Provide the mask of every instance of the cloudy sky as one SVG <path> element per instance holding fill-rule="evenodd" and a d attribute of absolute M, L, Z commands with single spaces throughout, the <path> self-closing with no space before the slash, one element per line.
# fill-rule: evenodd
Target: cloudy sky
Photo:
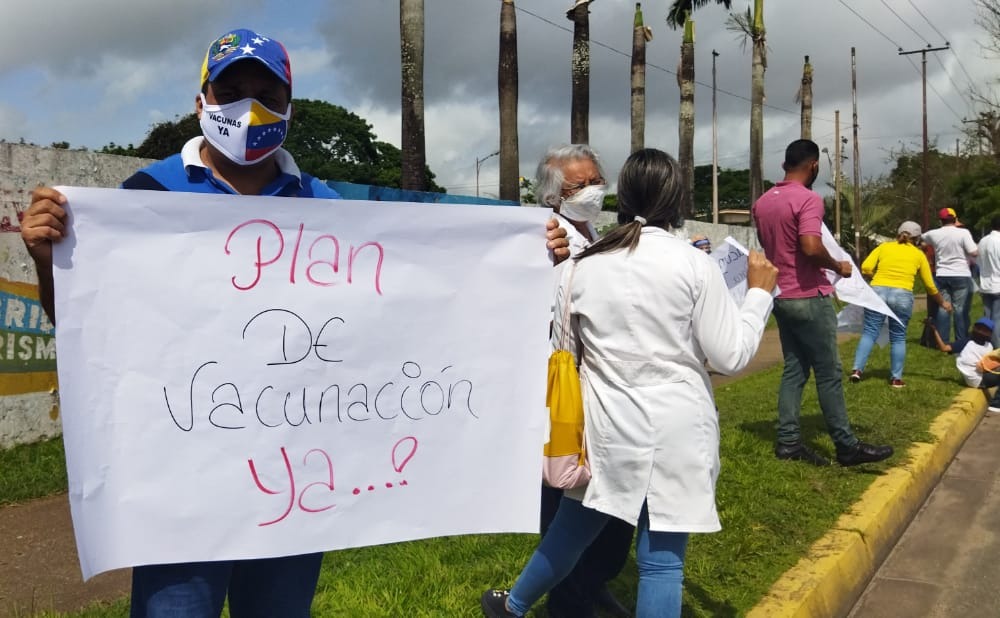
<path fill-rule="evenodd" d="M 394 0 L 215 0 L 156 0 L 38 0 L 8 4 L 0 21 L 0 138 L 46 145 L 60 140 L 87 147 L 141 142 L 151 124 L 193 111 L 201 60 L 209 43 L 230 28 L 246 27 L 283 41 L 291 55 L 296 97 L 320 99 L 345 106 L 368 120 L 379 139 L 399 144 L 399 86 L 398 3 Z M 766 0 L 765 13 L 769 47 L 765 114 L 765 177 L 779 180 L 781 155 L 787 142 L 799 136 L 798 104 L 794 101 L 806 53 L 815 67 L 813 140 L 833 151 L 835 110 L 840 110 L 842 135 L 851 135 L 851 46 L 856 47 L 861 160 L 865 178 L 886 173 L 888 152 L 903 145 L 920 147 L 920 55 L 899 56 L 896 51 L 950 43 L 952 50 L 927 55 L 929 130 L 942 149 L 954 150 L 962 119 L 974 116 L 966 93 L 970 82 L 983 86 L 1000 77 L 1000 68 L 983 56 L 974 0 Z M 438 182 L 456 194 L 475 194 L 475 162 L 498 148 L 496 76 L 500 0 L 426 0 L 425 74 L 427 155 Z M 545 147 L 569 141 L 571 23 L 564 15 L 572 0 L 516 0 L 520 71 L 520 149 L 522 174 L 529 176 Z M 709 5 L 696 14 L 696 163 L 711 163 L 711 50 L 718 50 L 720 165 L 731 168 L 747 167 L 750 52 L 726 26 L 727 11 Z M 591 143 L 603 156 L 609 175 L 615 176 L 629 149 L 629 69 L 634 1 L 595 0 L 591 9 Z M 676 153 L 678 93 L 675 76 L 681 35 L 664 25 L 667 2 L 646 0 L 643 12 L 655 35 L 648 48 L 646 144 Z M 480 186 L 484 196 L 497 192 L 497 157 L 482 163 Z M 734 10 L 745 11 L 750 0 L 734 0 Z"/>

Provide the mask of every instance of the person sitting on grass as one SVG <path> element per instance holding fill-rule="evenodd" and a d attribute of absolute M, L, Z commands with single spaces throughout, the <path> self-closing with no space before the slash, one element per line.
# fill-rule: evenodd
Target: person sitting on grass
<path fill-rule="evenodd" d="M 973 326 L 970 338 L 956 359 L 956 367 L 962 375 L 967 387 L 988 389 L 993 387 L 1000 386 L 1000 351 L 993 348 L 991 337 L 994 326 L 994 321 L 983 316 Z M 988 413 L 1000 413 L 1000 389 L 991 397 L 987 392 L 988 402 Z"/>

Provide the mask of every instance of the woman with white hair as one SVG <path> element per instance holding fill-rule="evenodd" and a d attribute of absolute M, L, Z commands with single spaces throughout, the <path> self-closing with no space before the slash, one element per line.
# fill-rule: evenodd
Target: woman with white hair
<path fill-rule="evenodd" d="M 871 252 L 861 265 L 862 275 L 871 279 L 872 288 L 901 321 L 889 320 L 890 356 L 890 370 L 889 385 L 894 388 L 906 387 L 902 379 L 905 357 L 907 327 L 913 310 L 913 287 L 916 275 L 920 275 L 928 294 L 947 312 L 952 312 L 952 306 L 940 293 L 935 285 L 926 254 L 915 245 L 923 231 L 915 221 L 905 221 L 898 227 L 896 239 L 882 243 Z M 854 383 L 861 381 L 866 364 L 883 324 L 888 316 L 866 308 L 864 312 L 863 331 L 856 352 L 850 379 Z"/>
<path fill-rule="evenodd" d="M 538 166 L 536 177 L 536 196 L 539 204 L 554 209 L 561 227 L 567 230 L 571 256 L 575 256 L 597 239 L 598 234 L 594 225 L 602 209 L 607 185 L 598 155 L 588 144 L 570 144 L 551 148 L 544 154 Z"/>
<path fill-rule="evenodd" d="M 571 256 L 576 256 L 597 240 L 598 234 L 594 224 L 602 209 L 607 188 L 603 170 L 597 153 L 587 144 L 571 144 L 549 148 L 540 160 L 536 176 L 536 196 L 539 204 L 553 208 L 560 227 L 566 230 Z M 585 551 L 572 572 L 549 592 L 547 603 L 548 615 L 554 618 L 588 618 L 599 608 L 613 615 L 626 616 L 631 615 L 612 594 L 606 584 L 619 574 L 627 559 L 633 536 L 633 526 L 619 520 L 607 525 Z M 541 501 L 541 531 L 544 536 L 552 522 L 563 495 L 562 490 L 543 486 Z"/>

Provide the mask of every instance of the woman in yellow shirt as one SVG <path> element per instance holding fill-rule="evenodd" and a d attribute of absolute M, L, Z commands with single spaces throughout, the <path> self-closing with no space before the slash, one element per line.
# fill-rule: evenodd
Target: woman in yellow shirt
<path fill-rule="evenodd" d="M 913 288 L 915 276 L 919 273 L 929 295 L 946 311 L 951 312 L 953 307 L 939 292 L 935 285 L 926 255 L 914 245 L 921 234 L 921 227 L 913 221 L 904 221 L 898 228 L 896 239 L 881 244 L 873 250 L 861 265 L 862 274 L 871 280 L 872 288 L 886 303 L 902 323 L 889 319 L 890 357 L 891 373 L 889 383 L 894 388 L 905 387 L 902 377 L 905 358 L 906 329 L 913 310 Z M 859 382 L 871 351 L 887 316 L 865 308 L 862 335 L 856 352 L 850 382 Z"/>

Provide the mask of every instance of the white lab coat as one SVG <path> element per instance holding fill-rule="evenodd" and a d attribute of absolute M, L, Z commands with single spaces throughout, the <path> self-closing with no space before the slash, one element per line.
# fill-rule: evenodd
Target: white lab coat
<path fill-rule="evenodd" d="M 564 270 L 557 293 L 553 341 L 559 341 L 567 284 L 571 287 L 570 351 L 582 343 L 583 357 L 580 371 L 586 418 L 585 432 L 593 477 L 587 487 L 565 492 L 596 510 L 635 524 L 646 500 L 652 531 L 711 532 L 721 529 L 715 506 L 715 485 L 720 466 L 718 417 L 704 360 L 721 373 L 735 373 L 747 365 L 756 352 L 773 303 L 770 294 L 755 288 L 749 290 L 741 308 L 731 299 L 718 265 L 706 254 L 661 228 L 646 226 L 636 250 L 594 255 L 577 263 L 570 283 L 571 267 Z"/>

